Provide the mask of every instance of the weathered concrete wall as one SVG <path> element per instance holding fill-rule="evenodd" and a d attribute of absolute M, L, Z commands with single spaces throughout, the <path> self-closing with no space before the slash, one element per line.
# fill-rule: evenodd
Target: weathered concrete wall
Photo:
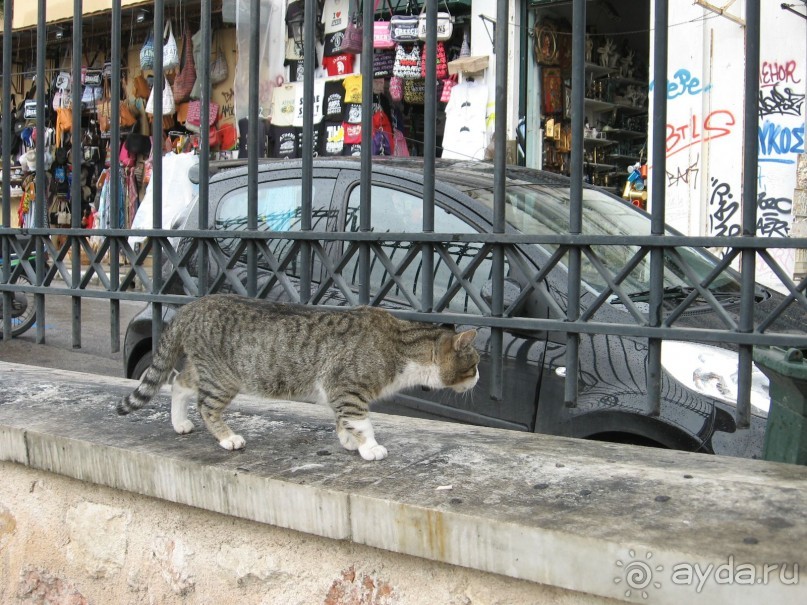
<path fill-rule="evenodd" d="M 257 523 L 74 480 L 11 463 L 0 463 L 0 603 L 46 603 L 54 605 L 114 604 L 312 604 L 341 605 L 546 603 L 561 605 L 607 603 L 611 600 L 357 545 Z"/>
<path fill-rule="evenodd" d="M 613 599 L 671 605 L 699 602 L 730 605 L 807 603 L 807 550 L 806 467 L 627 446 L 381 415 L 373 417 L 377 436 L 391 451 L 388 459 L 370 464 L 339 446 L 331 413 L 318 406 L 238 397 L 227 416 L 234 428 L 247 439 L 247 449 L 235 452 L 221 450 L 205 430 L 177 436 L 170 427 L 167 394 L 158 395 L 153 406 L 122 418 L 115 413 L 115 403 L 135 385 L 130 381 L 0 362 L 0 602 L 47 603 L 450 603 L 594 603 Z"/>

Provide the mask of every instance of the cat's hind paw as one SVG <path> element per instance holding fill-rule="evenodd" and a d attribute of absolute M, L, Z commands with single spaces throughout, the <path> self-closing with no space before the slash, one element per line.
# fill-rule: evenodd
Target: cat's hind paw
<path fill-rule="evenodd" d="M 367 443 L 358 448 L 359 453 L 363 459 L 370 461 L 377 460 L 381 460 L 387 457 L 388 453 L 385 447 L 376 443 L 371 444 Z"/>
<path fill-rule="evenodd" d="M 360 448 L 357 441 L 349 431 L 345 430 L 340 430 L 342 431 L 337 431 L 338 437 L 340 442 L 344 448 L 350 451 L 354 451 Z"/>
<path fill-rule="evenodd" d="M 173 425 L 175 432 L 179 434 L 186 434 L 190 433 L 194 430 L 194 426 L 193 422 L 188 419 L 184 420 Z"/>
<path fill-rule="evenodd" d="M 245 444 L 244 438 L 236 434 L 234 434 L 226 438 L 219 441 L 219 445 L 225 449 L 230 450 L 238 450 L 244 448 Z"/>

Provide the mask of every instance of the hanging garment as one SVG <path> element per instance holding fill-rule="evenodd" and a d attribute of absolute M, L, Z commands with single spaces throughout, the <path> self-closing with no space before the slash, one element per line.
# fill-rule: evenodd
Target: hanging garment
<path fill-rule="evenodd" d="M 450 99 L 446 106 L 446 119 L 442 144 L 443 150 L 441 157 L 457 159 L 484 159 L 486 144 L 486 116 L 488 93 L 487 85 L 482 81 L 469 82 L 465 81 L 453 87 Z"/>

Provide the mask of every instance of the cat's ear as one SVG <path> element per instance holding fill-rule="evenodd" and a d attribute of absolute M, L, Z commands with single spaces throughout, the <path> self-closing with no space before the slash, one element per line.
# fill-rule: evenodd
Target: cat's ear
<path fill-rule="evenodd" d="M 477 334 L 477 329 L 470 329 L 457 334 L 453 338 L 453 347 L 456 352 L 464 348 L 472 345 Z"/>

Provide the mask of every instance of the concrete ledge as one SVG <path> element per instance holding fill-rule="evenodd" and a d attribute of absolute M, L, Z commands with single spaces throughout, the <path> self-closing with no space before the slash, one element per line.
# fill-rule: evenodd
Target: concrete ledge
<path fill-rule="evenodd" d="M 224 452 L 204 429 L 182 437 L 171 429 L 167 391 L 149 408 L 124 418 L 115 415 L 115 402 L 135 385 L 130 381 L 0 362 L 0 459 L 85 481 L 271 525 L 603 597 L 639 602 L 680 603 L 687 599 L 712 603 L 807 602 L 807 551 L 806 467 L 607 444 L 377 415 L 373 418 L 379 440 L 390 449 L 389 459 L 370 464 L 338 445 L 330 412 L 312 405 L 238 398 L 228 414 L 229 421 L 248 441 L 242 452 Z"/>

